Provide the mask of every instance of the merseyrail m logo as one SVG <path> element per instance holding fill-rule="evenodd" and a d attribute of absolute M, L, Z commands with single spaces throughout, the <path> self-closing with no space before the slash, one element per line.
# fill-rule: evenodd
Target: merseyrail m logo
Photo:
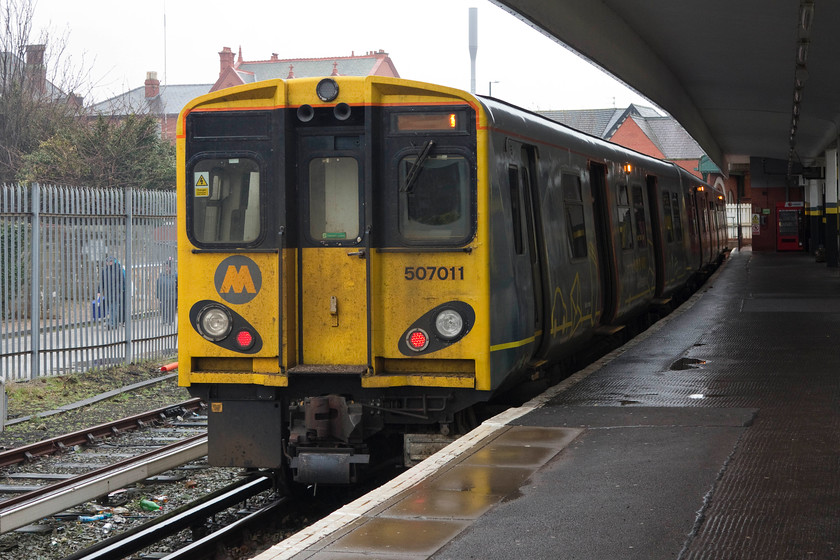
<path fill-rule="evenodd" d="M 252 300 L 257 294 L 261 287 L 261 271 L 254 261 L 247 257 L 241 256 L 232 256 L 223 260 L 216 269 L 214 276 L 215 287 L 220 296 L 226 301 L 232 304 L 243 304 Z"/>

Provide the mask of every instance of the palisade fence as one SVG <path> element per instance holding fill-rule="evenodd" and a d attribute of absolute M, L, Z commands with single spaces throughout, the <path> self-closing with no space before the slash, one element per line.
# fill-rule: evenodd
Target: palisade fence
<path fill-rule="evenodd" d="M 177 346 L 176 295 L 176 200 L 174 192 L 3 184 L 0 189 L 0 378 L 4 382 L 57 375 L 146 358 L 163 358 L 175 354 Z"/>

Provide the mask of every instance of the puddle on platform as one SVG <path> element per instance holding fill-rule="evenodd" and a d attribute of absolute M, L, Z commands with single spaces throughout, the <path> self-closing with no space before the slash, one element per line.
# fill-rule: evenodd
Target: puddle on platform
<path fill-rule="evenodd" d="M 412 493 L 408 497 L 386 511 L 385 515 L 392 517 L 426 517 L 468 519 L 476 519 L 499 501 L 499 496 L 469 492 L 458 492 L 422 488 Z"/>
<path fill-rule="evenodd" d="M 331 553 L 362 553 L 377 557 L 428 557 L 451 540 L 467 526 L 468 521 L 421 520 L 379 517 L 372 519 L 329 546 L 324 552 Z"/>
<path fill-rule="evenodd" d="M 678 371 L 683 370 L 694 369 L 698 369 L 702 365 L 708 363 L 704 360 L 692 358 L 682 358 L 671 364 L 670 369 Z"/>

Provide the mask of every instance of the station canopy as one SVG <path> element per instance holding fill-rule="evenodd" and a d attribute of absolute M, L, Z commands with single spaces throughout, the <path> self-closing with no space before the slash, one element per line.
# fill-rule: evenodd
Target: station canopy
<path fill-rule="evenodd" d="M 500 5 L 589 60 L 652 101 L 681 123 L 722 171 L 734 170 L 733 163 L 750 157 L 773 158 L 804 166 L 819 165 L 826 149 L 837 146 L 840 120 L 840 72 L 836 71 L 840 54 L 840 2 L 825 0 L 706 0 L 697 3 L 680 0 L 496 0 Z"/>

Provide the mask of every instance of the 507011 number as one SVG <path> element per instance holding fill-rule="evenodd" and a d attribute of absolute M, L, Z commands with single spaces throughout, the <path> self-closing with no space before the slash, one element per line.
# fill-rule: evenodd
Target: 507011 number
<path fill-rule="evenodd" d="M 422 266 L 412 267 L 405 267 L 404 276 L 406 280 L 439 280 L 443 281 L 450 280 L 464 280 L 464 267 L 448 267 Z"/>

